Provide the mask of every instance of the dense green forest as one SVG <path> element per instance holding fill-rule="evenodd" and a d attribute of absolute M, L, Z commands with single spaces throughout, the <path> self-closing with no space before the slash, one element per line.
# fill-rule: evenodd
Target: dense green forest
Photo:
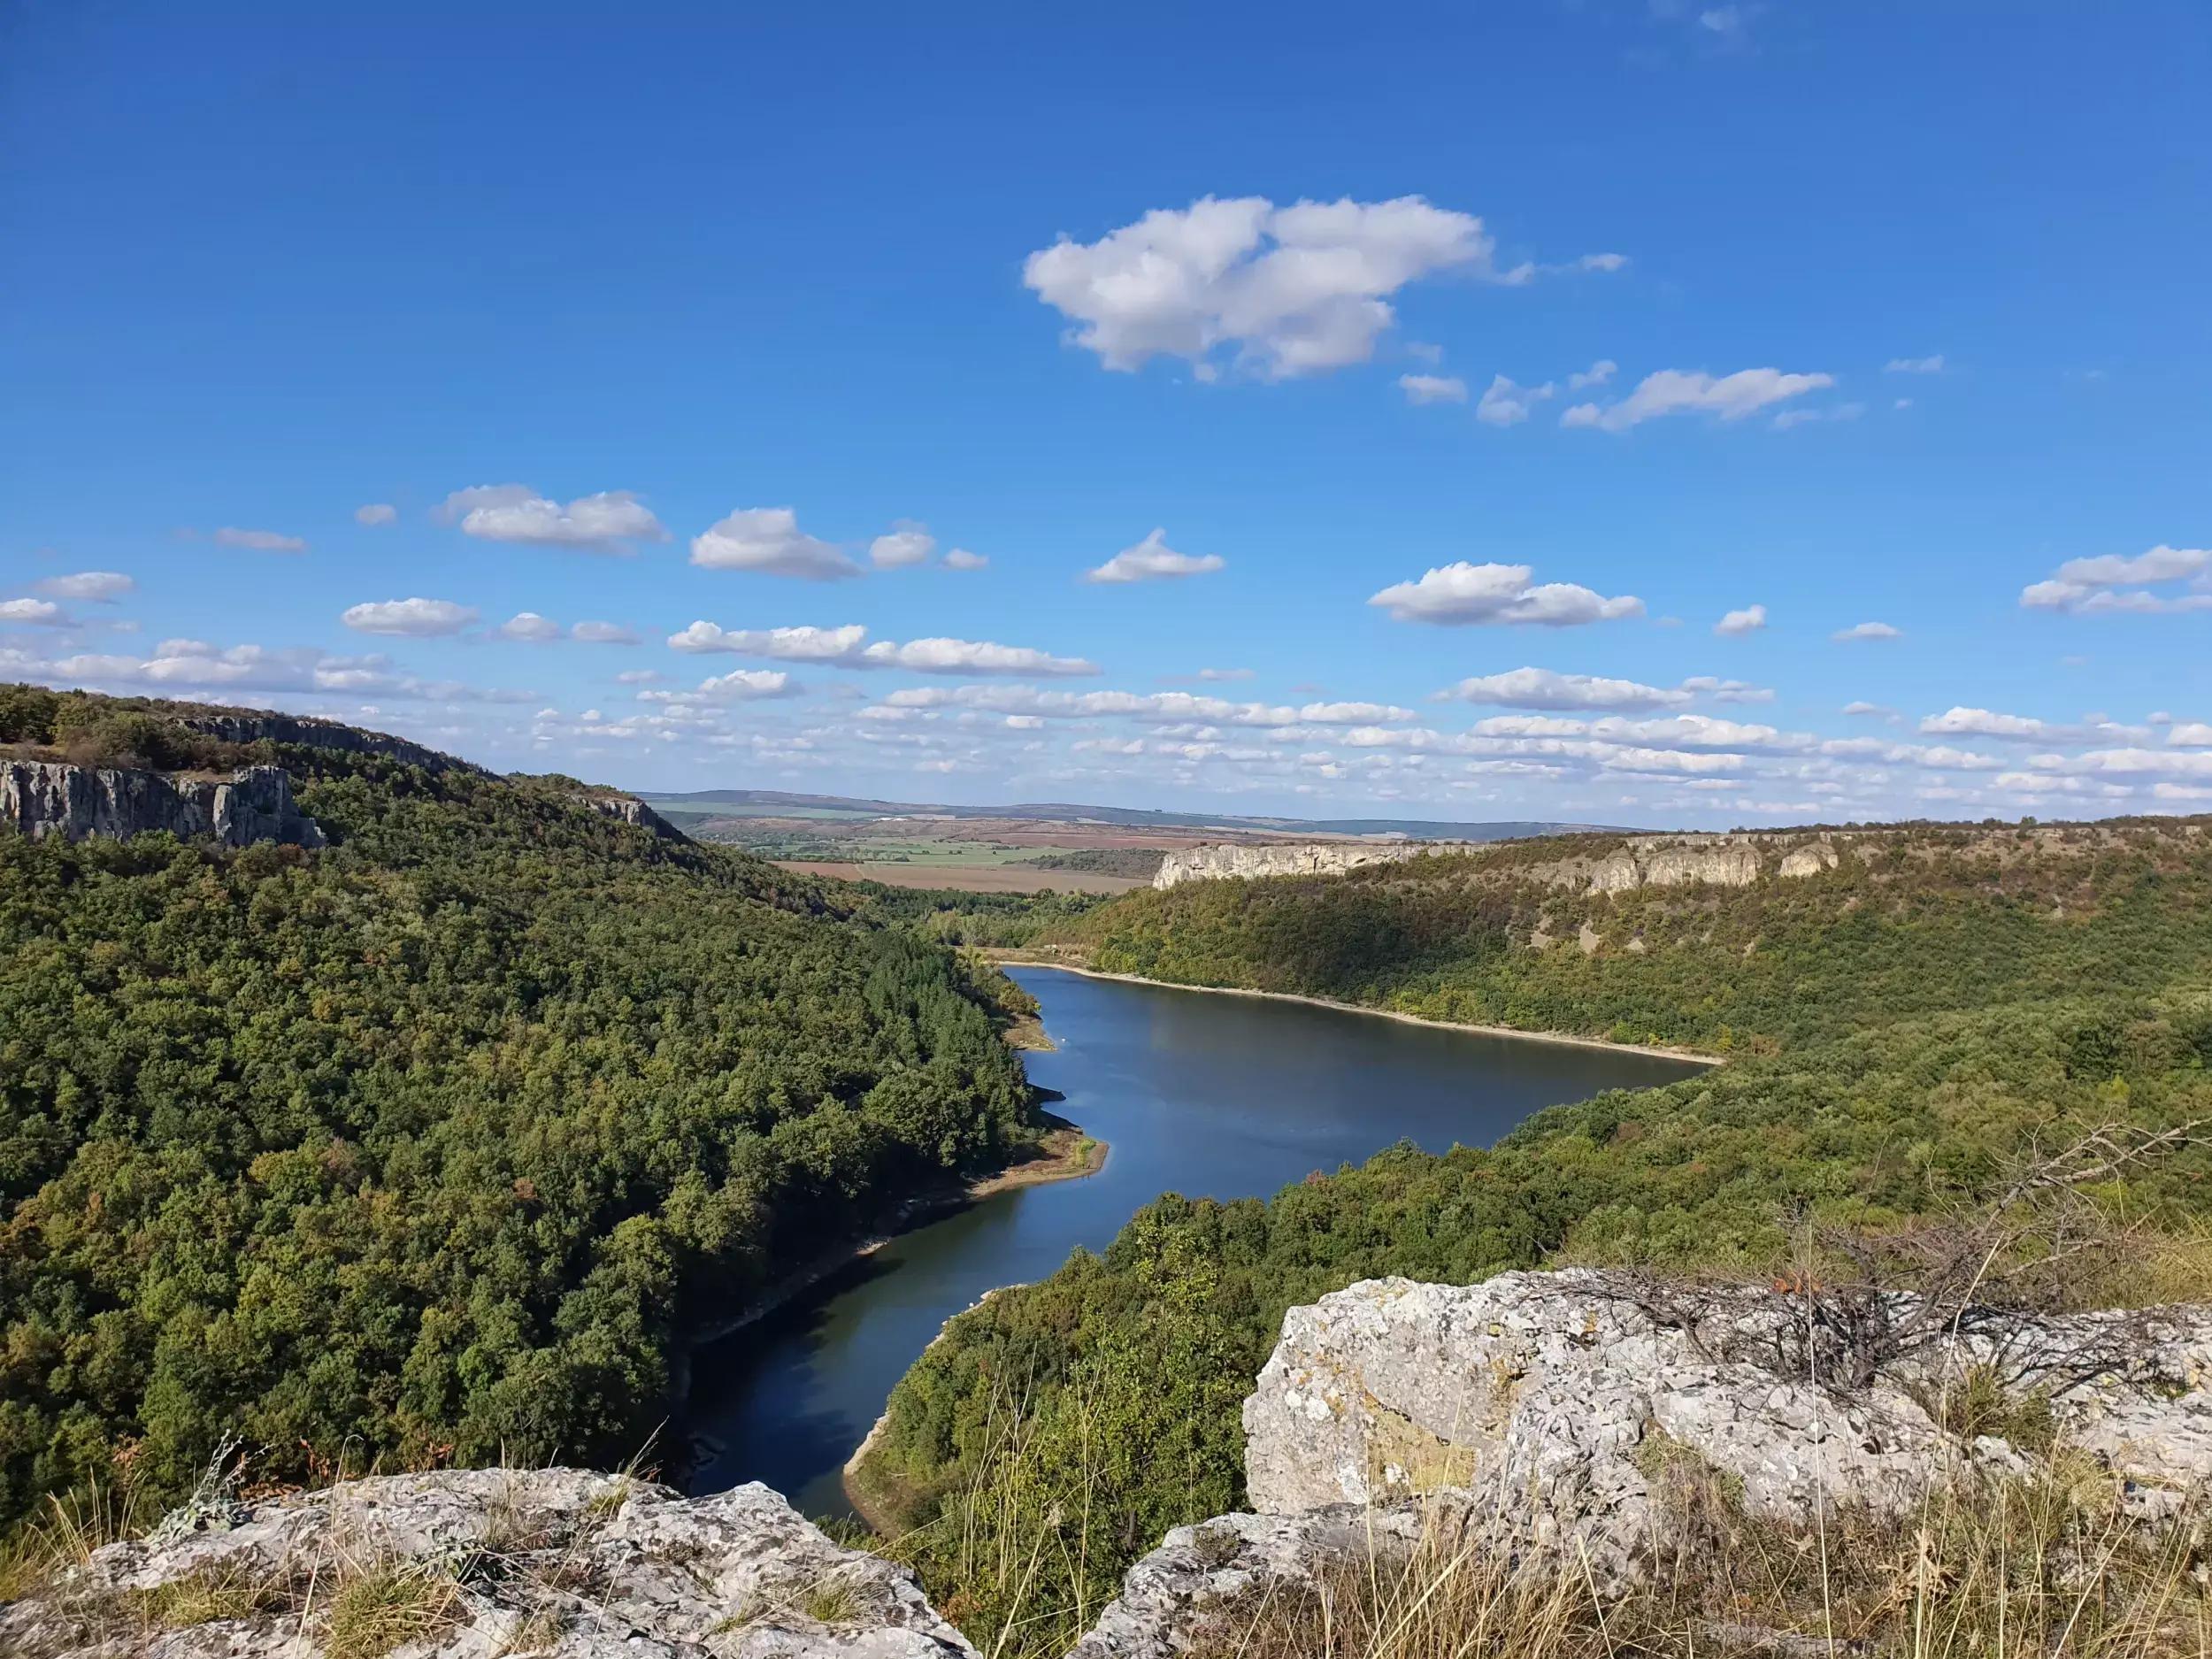
<path fill-rule="evenodd" d="M 1136 1216 L 1102 1256 L 1079 1251 L 1057 1275 L 964 1313 L 900 1385 L 866 1484 L 879 1505 L 924 1526 L 909 1544 L 934 1594 L 970 1610 L 971 1634 L 996 1629 L 1021 1602 L 1018 1648 L 1043 1631 L 1077 1629 L 1164 1529 L 1240 1506 L 1240 1406 L 1287 1307 L 1379 1273 L 1469 1283 L 1509 1268 L 1582 1260 L 1763 1275 L 1786 1265 L 1816 1218 L 1876 1230 L 1972 1206 L 2024 1150 L 2115 1118 L 2154 1127 L 2212 1118 L 2212 855 L 2200 825 L 2144 824 L 2067 830 L 1907 829 L 1885 835 L 1878 856 L 1805 879 L 1591 895 L 1525 879 L 1543 849 L 1501 849 L 1323 877 L 1188 883 L 1016 926 L 998 911 L 974 922 L 1118 972 L 1315 994 L 1450 1018 L 1659 1040 L 1730 1052 L 1728 1063 L 1694 1079 L 1548 1110 L 1494 1148 L 1429 1156 L 1406 1146 L 1255 1202 L 1160 1199 Z M 2160 1240 L 2124 1283 L 2084 1282 L 2083 1295 L 2116 1301 L 2207 1293 L 2200 1227 L 2212 1211 L 2212 1160 L 2194 1148 L 2097 1198 Z M 1020 1557 L 1003 1540 L 1052 1537 L 1049 1564 L 1025 1581 L 989 1563 Z"/>
<path fill-rule="evenodd" d="M 998 1032 L 1006 980 L 885 914 L 856 888 L 786 873 L 739 852 L 658 837 L 580 807 L 581 785 L 299 745 L 223 744 L 180 728 L 165 705 L 0 688 L 0 741 L 12 753 L 171 765 L 280 763 L 332 842 L 326 849 L 0 837 L 0 1523 L 72 1486 L 126 1477 L 149 1502 L 176 1495 L 226 1437 L 256 1451 L 258 1474 L 307 1479 L 335 1469 L 541 1457 L 619 1463 L 666 1417 L 672 1350 L 691 1322 L 729 1312 L 797 1263 L 1031 1137 L 1028 1085 Z"/>

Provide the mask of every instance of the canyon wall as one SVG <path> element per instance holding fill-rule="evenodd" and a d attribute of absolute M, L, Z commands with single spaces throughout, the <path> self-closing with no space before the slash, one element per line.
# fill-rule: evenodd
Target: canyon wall
<path fill-rule="evenodd" d="M 1396 861 L 1426 852 L 1463 850 L 1462 843 L 1344 841 L 1310 844 L 1218 843 L 1166 853 L 1151 885 L 1163 890 L 1187 880 L 1254 878 L 1289 875 L 1335 874 L 1371 864 Z"/>
<path fill-rule="evenodd" d="M 249 766 L 225 779 L 123 768 L 88 768 L 57 762 L 0 760 L 0 822 L 33 839 L 58 834 L 73 841 L 96 836 L 119 839 L 160 831 L 185 839 L 210 835 L 234 848 L 262 841 L 318 848 L 326 841 L 319 827 L 296 806 L 288 773 L 275 766 Z"/>
<path fill-rule="evenodd" d="M 1553 861 L 1497 866 L 1519 878 L 1598 892 L 1703 884 L 1742 887 L 1768 873 L 1794 879 L 1837 867 L 1842 849 L 1868 838 L 1847 833 L 1753 832 L 1633 835 L 1602 853 L 1570 855 Z M 1167 855 L 1152 885 L 1164 889 L 1187 880 L 1340 873 L 1369 864 L 1400 861 L 1426 854 L 1469 854 L 1479 872 L 1486 864 L 1486 849 L 1455 841 L 1401 841 L 1379 843 L 1337 842 L 1295 845 L 1212 844 Z"/>

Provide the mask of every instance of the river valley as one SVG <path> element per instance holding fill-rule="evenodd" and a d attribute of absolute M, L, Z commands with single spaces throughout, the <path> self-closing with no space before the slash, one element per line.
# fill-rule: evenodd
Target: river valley
<path fill-rule="evenodd" d="M 881 1409 L 891 1389 L 946 1320 L 992 1289 L 1049 1275 L 1076 1246 L 1102 1249 L 1134 1210 L 1164 1191 L 1220 1198 L 1268 1194 L 1314 1171 L 1359 1162 L 1402 1138 L 1432 1151 L 1492 1141 L 1540 1109 L 1614 1088 L 1658 1086 L 1694 1072 L 1697 1063 L 1651 1055 L 1420 1025 L 1299 1002 L 1225 996 L 1017 965 L 1008 972 L 1038 998 L 1055 1050 L 1025 1056 L 1032 1079 L 1066 1096 L 1056 1110 L 1111 1147 L 1103 1169 L 1081 1179 L 1008 1190 L 907 1232 L 814 1284 L 771 1314 L 697 1348 L 693 1359 L 687 1427 L 699 1452 L 687 1485 L 699 1493 L 761 1479 L 812 1515 L 848 1512 L 840 1471 Z"/>

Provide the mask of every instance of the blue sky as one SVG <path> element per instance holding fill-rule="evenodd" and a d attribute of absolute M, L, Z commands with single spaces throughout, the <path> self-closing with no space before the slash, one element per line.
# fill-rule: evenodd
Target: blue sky
<path fill-rule="evenodd" d="M 2209 310 L 2212 18 L 2200 4 L 1528 4 L 1342 8 L 810 8 L 776 17 L 720 7 L 90 6 L 0 9 L 0 674 L 321 711 L 423 737 L 485 761 L 663 788 L 751 786 L 968 802 L 1038 797 L 1329 816 L 1586 817 L 1650 824 L 2204 810 L 2212 798 L 2212 313 Z"/>

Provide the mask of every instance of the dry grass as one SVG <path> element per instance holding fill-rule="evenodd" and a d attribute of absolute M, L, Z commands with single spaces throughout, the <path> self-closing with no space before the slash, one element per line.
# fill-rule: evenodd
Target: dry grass
<path fill-rule="evenodd" d="M 1432 1527 L 1409 1554 L 1341 1563 L 1310 1585 L 1264 1589 L 1210 1609 L 1190 1653 L 1197 1659 L 1693 1659 L 1756 1655 L 1892 1656 L 1901 1659 L 2170 1659 L 2212 1655 L 2212 1598 L 2205 1580 L 2202 1516 L 2147 1530 L 2123 1517 L 2111 1481 L 2061 1451 L 2030 1479 L 1932 1491 L 1917 1513 L 1895 1520 L 1843 1515 L 1809 1532 L 1746 1518 L 1731 1494 L 1686 1460 L 1662 1473 L 1669 1521 L 1652 1542 L 1651 1578 L 1634 1591 L 1606 1595 L 1574 1561 L 1518 1566 Z"/>
<path fill-rule="evenodd" d="M 346 1573 L 330 1601 L 324 1634 L 326 1659 L 379 1659 L 403 1645 L 442 1632 L 458 1622 L 464 1603 L 459 1584 L 442 1565 L 426 1561 L 373 1563 Z"/>

